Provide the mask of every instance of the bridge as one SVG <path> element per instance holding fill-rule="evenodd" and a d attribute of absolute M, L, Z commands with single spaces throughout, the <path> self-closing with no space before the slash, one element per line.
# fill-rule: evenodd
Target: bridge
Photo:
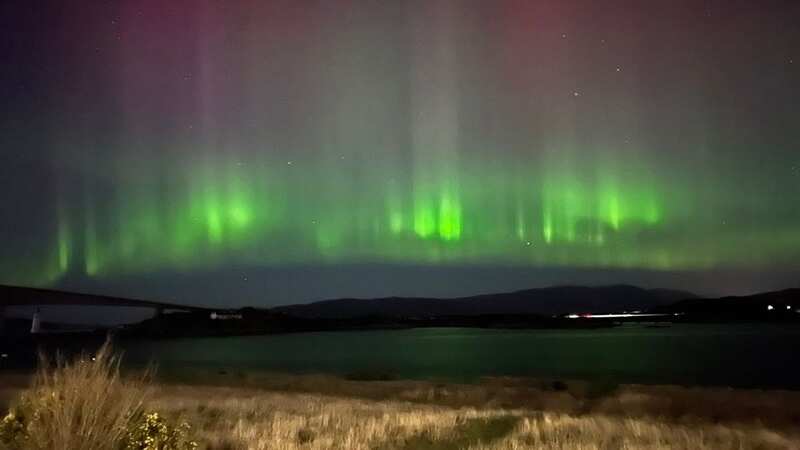
<path fill-rule="evenodd" d="M 86 294 L 48 289 L 34 288 L 0 285 L 0 334 L 3 333 L 6 310 L 8 306 L 39 306 L 50 305 L 122 307 L 148 308 L 153 310 L 156 316 L 167 310 L 190 312 L 213 312 L 211 308 L 207 308 L 162 302 L 114 297 L 110 296 Z"/>

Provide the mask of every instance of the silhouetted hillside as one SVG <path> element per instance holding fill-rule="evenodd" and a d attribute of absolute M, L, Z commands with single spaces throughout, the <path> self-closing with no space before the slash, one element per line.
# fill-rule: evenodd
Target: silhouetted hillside
<path fill-rule="evenodd" d="M 797 320 L 800 309 L 800 287 L 778 291 L 762 293 L 746 296 L 732 296 L 712 299 L 700 298 L 682 300 L 675 303 L 662 306 L 655 310 L 659 312 L 672 312 L 684 314 L 693 320 L 787 320 Z"/>
<path fill-rule="evenodd" d="M 494 315 L 535 314 L 552 315 L 574 313 L 596 313 L 627 310 L 644 310 L 697 296 L 687 292 L 663 289 L 645 289 L 624 285 L 592 287 L 566 286 L 532 289 L 506 293 L 482 295 L 450 299 L 392 297 L 366 300 L 358 299 L 345 299 L 329 300 L 306 304 L 277 307 L 271 310 L 298 317 L 337 319 L 359 317 L 424 317 L 454 315 L 464 316 L 475 315 Z"/>

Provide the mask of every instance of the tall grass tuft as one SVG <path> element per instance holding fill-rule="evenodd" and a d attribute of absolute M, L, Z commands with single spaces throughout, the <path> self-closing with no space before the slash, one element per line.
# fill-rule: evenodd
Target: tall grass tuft
<path fill-rule="evenodd" d="M 140 423 L 144 414 L 143 408 L 150 392 L 147 382 L 148 374 L 135 378 L 121 378 L 120 373 L 120 356 L 113 353 L 111 343 L 107 341 L 94 356 L 84 354 L 69 362 L 59 355 L 52 361 L 44 356 L 40 356 L 41 363 L 30 388 L 24 392 L 13 406 L 5 421 L 10 424 L 3 437 L 6 446 L 12 448 L 36 449 L 93 450 L 123 448 L 128 444 L 130 431 Z M 15 435 L 11 429 L 14 424 L 18 428 Z"/>

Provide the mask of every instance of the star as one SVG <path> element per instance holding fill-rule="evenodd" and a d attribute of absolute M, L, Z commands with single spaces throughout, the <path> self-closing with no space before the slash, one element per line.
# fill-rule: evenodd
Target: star
<path fill-rule="evenodd" d="M 617 71 L 615 72 L 621 72 L 621 67 L 617 66 L 615 70 Z"/>
<path fill-rule="evenodd" d="M 287 165 L 292 165 L 293 162 L 291 161 L 287 161 Z"/>
<path fill-rule="evenodd" d="M 580 96 L 580 93 L 578 91 L 574 91 L 573 94 L 574 97 L 576 97 Z"/>

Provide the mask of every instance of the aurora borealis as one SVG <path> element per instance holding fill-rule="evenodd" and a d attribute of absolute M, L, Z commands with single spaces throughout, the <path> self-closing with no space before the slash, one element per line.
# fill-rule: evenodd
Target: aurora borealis
<path fill-rule="evenodd" d="M 604 271 L 612 282 L 634 282 L 625 271 L 704 273 L 723 269 L 759 273 L 800 270 L 800 121 L 798 5 L 780 2 L 669 2 L 659 6 L 633 2 L 527 1 L 276 1 L 144 0 L 43 6 L 4 5 L 2 95 L 2 203 L 0 283 L 71 287 L 119 294 L 125 279 L 159 279 L 152 292 L 180 299 L 204 296 L 169 288 L 170 273 L 214 283 L 215 274 L 245 273 L 287 267 L 486 267 L 532 270 L 528 285 L 537 286 L 536 270 Z M 362 292 L 357 287 L 332 283 L 331 296 Z M 307 300 L 303 289 L 282 294 L 284 300 Z M 398 277 L 396 288 L 415 281 Z"/>

